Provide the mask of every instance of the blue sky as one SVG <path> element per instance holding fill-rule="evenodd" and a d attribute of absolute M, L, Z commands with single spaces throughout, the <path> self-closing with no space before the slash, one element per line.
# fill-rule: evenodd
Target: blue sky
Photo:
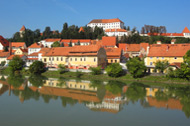
<path fill-rule="evenodd" d="M 166 26 L 168 32 L 177 32 L 181 33 L 186 25 L 190 30 L 190 0 L 0 0 L 0 10 L 1 14 L 0 23 L 0 34 L 6 38 L 12 37 L 15 32 L 19 31 L 22 26 L 23 25 L 32 30 L 39 28 L 43 32 L 46 26 L 50 26 L 52 30 L 62 30 L 63 24 L 65 21 L 70 25 L 74 24 L 80 26 L 84 26 L 88 23 L 93 19 L 100 19 L 119 18 L 124 22 L 126 26 L 130 26 L 132 29 L 135 25 L 139 31 L 144 24 L 159 26 L 162 25 Z"/>

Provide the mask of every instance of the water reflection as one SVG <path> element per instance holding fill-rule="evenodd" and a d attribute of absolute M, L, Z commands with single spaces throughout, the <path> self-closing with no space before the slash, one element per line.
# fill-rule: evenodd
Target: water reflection
<path fill-rule="evenodd" d="M 12 94 L 18 97 L 22 103 L 27 100 L 33 99 L 37 101 L 42 98 L 46 104 L 52 99 L 56 100 L 60 99 L 63 107 L 71 106 L 77 104 L 84 104 L 88 108 L 93 111 L 108 112 L 113 113 L 117 113 L 123 109 L 124 105 L 128 105 L 130 102 L 134 104 L 138 102 L 145 108 L 151 107 L 160 108 L 181 110 L 185 113 L 186 117 L 190 117 L 190 86 L 179 86 L 181 87 L 168 86 L 164 87 L 148 86 L 138 82 L 128 83 L 127 84 L 119 81 L 110 81 L 104 82 L 97 80 L 68 80 L 64 78 L 60 78 L 56 79 L 52 78 L 47 78 L 43 76 L 35 76 L 35 75 L 25 78 L 20 75 L 15 76 L 11 75 L 9 77 L 5 76 L 0 76 L 0 95 L 2 95 L 8 91 L 10 96 Z"/>

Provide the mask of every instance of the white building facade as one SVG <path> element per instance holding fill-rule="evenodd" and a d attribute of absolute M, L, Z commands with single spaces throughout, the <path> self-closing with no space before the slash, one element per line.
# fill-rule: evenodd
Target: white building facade
<path fill-rule="evenodd" d="M 93 31 L 96 26 L 99 27 L 103 28 L 103 30 L 110 29 L 123 29 L 124 28 L 124 24 L 120 19 L 116 18 L 117 19 L 95 19 L 91 21 L 91 22 L 87 24 L 87 26 L 93 28 Z"/>

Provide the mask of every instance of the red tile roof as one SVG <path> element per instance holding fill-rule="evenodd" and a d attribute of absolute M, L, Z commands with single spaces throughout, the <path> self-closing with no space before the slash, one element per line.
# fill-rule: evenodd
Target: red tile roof
<path fill-rule="evenodd" d="M 27 48 L 41 48 L 41 45 L 37 43 L 34 43 Z"/>
<path fill-rule="evenodd" d="M 189 49 L 190 51 L 190 44 L 152 44 L 154 45 L 150 45 L 150 47 L 148 57 L 183 57 L 186 53 Z"/>
<path fill-rule="evenodd" d="M 189 29 L 186 27 L 185 27 L 182 33 L 190 33 Z"/>
<path fill-rule="evenodd" d="M 23 52 L 28 53 L 28 49 L 19 49 Z"/>
<path fill-rule="evenodd" d="M 6 59 L 8 60 L 12 60 L 14 56 L 19 56 L 21 58 L 25 55 L 11 55 Z"/>
<path fill-rule="evenodd" d="M 36 52 L 34 53 L 33 53 L 27 56 L 38 56 L 38 53 L 40 52 Z"/>
<path fill-rule="evenodd" d="M 102 37 L 102 45 L 105 46 L 116 46 L 116 37 L 104 37 L 106 36 Z"/>
<path fill-rule="evenodd" d="M 97 55 L 97 53 L 100 48 L 100 46 L 93 45 L 89 45 L 87 46 L 82 46 L 66 47 L 57 47 L 51 48 L 51 50 L 45 55 L 48 56 L 66 56 L 70 55 L 72 56 L 77 55 L 75 56 L 84 55 Z"/>
<path fill-rule="evenodd" d="M 24 47 L 25 46 L 25 42 L 11 42 L 12 47 Z"/>
<path fill-rule="evenodd" d="M 5 39 L 5 38 L 0 35 L 0 42 L 5 48 L 5 46 L 9 46 L 9 41 Z"/>
<path fill-rule="evenodd" d="M 26 29 L 24 25 L 23 25 L 21 29 L 19 30 L 21 31 L 25 31 Z"/>
<path fill-rule="evenodd" d="M 179 62 L 173 62 L 175 63 L 171 63 L 170 66 L 174 66 L 178 68 L 181 68 L 181 63 Z"/>
<path fill-rule="evenodd" d="M 38 60 L 38 58 L 27 58 L 27 60 Z"/>
<path fill-rule="evenodd" d="M 93 20 L 88 24 L 93 23 L 108 23 L 119 22 L 123 23 L 120 19 L 116 18 L 114 19 L 95 19 Z"/>
<path fill-rule="evenodd" d="M 127 32 L 127 30 L 123 29 L 109 29 L 105 30 L 105 32 Z"/>
<path fill-rule="evenodd" d="M 0 57 L 8 57 L 10 53 L 8 52 L 0 52 Z"/>
<path fill-rule="evenodd" d="M 127 44 L 125 43 L 119 43 L 118 45 L 121 50 L 126 51 L 127 48 Z"/>
<path fill-rule="evenodd" d="M 56 38 L 58 39 L 51 38 L 53 39 L 45 39 L 46 42 L 54 42 L 59 41 L 60 43 L 61 39 Z"/>
<path fill-rule="evenodd" d="M 80 27 L 79 32 L 80 34 L 80 32 L 84 32 L 84 31 L 83 27 Z"/>
<path fill-rule="evenodd" d="M 71 43 L 69 42 L 76 43 L 78 42 L 83 43 L 87 43 L 92 41 L 89 39 L 62 39 L 61 42 L 66 43 Z"/>
<path fill-rule="evenodd" d="M 107 58 L 120 58 L 121 54 L 121 49 L 117 48 L 105 48 L 106 52 Z"/>
<path fill-rule="evenodd" d="M 42 53 L 42 56 L 46 55 L 49 51 L 50 53 L 51 48 L 41 48 L 41 50 L 37 53 Z"/>

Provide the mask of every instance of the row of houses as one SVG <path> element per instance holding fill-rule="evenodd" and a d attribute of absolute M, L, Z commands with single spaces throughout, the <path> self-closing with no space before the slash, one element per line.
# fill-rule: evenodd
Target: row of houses
<path fill-rule="evenodd" d="M 30 66 L 33 62 L 37 60 L 41 61 L 45 63 L 47 67 L 58 67 L 59 64 L 64 64 L 67 68 L 72 69 L 88 69 L 91 67 L 95 67 L 100 66 L 104 68 L 111 63 L 124 63 L 130 58 L 135 57 L 139 57 L 143 59 L 147 67 L 149 72 L 153 72 L 155 66 L 155 62 L 159 61 L 167 60 L 174 69 L 178 69 L 183 61 L 183 57 L 190 48 L 190 44 L 175 44 L 175 40 L 171 40 L 171 44 L 163 44 L 159 41 L 155 44 L 142 43 L 138 44 L 131 44 L 121 43 L 117 44 L 116 37 L 102 37 L 102 40 L 78 39 L 46 39 L 33 44 L 26 48 L 25 42 L 12 42 L 10 43 L 5 39 L 1 36 L 1 40 L 0 45 L 1 49 L 2 49 L 9 44 L 9 51 L 7 52 L 0 50 L 0 62 L 4 61 L 8 64 L 11 59 L 16 55 L 20 57 L 26 62 L 26 66 Z M 50 47 L 54 42 L 58 42 L 62 45 L 65 47 Z M 69 43 L 74 43 L 70 48 Z"/>

